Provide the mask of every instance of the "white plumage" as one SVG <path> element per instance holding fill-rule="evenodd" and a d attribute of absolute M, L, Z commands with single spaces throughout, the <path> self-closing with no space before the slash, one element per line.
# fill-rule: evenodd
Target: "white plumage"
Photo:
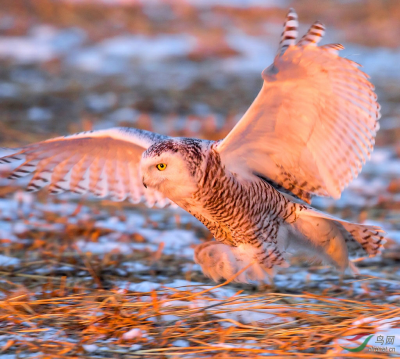
<path fill-rule="evenodd" d="M 0 164 L 21 160 L 25 161 L 9 177 L 16 178 L 33 174 L 28 190 L 35 191 L 47 185 L 54 194 L 71 191 L 81 194 L 88 192 L 100 197 L 110 196 L 114 200 L 129 200 L 135 203 L 143 201 L 149 205 L 163 206 L 173 202 L 191 213 L 209 228 L 216 240 L 202 244 L 196 249 L 195 260 L 200 263 L 205 274 L 216 280 L 230 277 L 249 264 L 255 263 L 235 279 L 241 281 L 263 279 L 267 273 L 272 274 L 276 266 L 286 266 L 290 253 L 302 251 L 312 256 L 316 256 L 340 270 L 355 269 L 348 256 L 376 255 L 385 241 L 380 227 L 353 224 L 327 215 L 309 207 L 313 195 L 338 197 L 351 180 L 357 176 L 373 148 L 380 114 L 374 88 L 356 63 L 340 57 L 337 52 L 343 48 L 340 44 L 317 46 L 325 31 L 322 23 L 316 22 L 296 45 L 298 17 L 292 9 L 288 14 L 277 55 L 272 64 L 261 73 L 264 83 L 260 93 L 243 117 L 224 140 L 217 142 L 184 138 L 172 138 L 132 128 L 117 128 L 101 131 L 92 131 L 49 140 L 18 149 L 11 154 L 0 159 Z"/>
<path fill-rule="evenodd" d="M 287 46 L 284 33 L 281 45 L 287 47 L 283 53 L 279 52 L 272 65 L 262 72 L 264 83 L 259 94 L 244 116 L 219 146 L 222 159 L 229 167 L 238 171 L 256 171 L 288 189 L 299 192 L 301 197 L 313 194 L 338 198 L 345 187 L 358 173 L 373 149 L 375 136 L 378 129 L 379 107 L 376 96 L 366 74 L 361 71 L 355 62 L 340 57 L 331 50 L 341 49 L 339 45 L 315 46 L 323 33 L 323 25 L 317 21 L 297 46 L 292 42 Z M 252 153 L 252 156 L 240 156 L 244 153 Z M 293 17 L 292 10 L 287 17 Z"/>

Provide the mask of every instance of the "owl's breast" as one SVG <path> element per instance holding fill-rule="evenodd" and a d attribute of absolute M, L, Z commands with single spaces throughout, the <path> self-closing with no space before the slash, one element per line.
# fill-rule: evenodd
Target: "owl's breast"
<path fill-rule="evenodd" d="M 279 202 L 277 198 L 272 198 L 275 191 L 272 187 L 257 177 L 244 178 L 228 171 L 221 164 L 218 154 L 211 152 L 206 163 L 203 176 L 198 184 L 198 190 L 188 199 L 180 205 L 204 224 L 213 234 L 216 240 L 234 245 L 245 242 L 256 233 L 261 232 L 266 225 L 266 219 L 271 218 L 271 211 L 274 212 Z"/>
<path fill-rule="evenodd" d="M 193 215 L 208 228 L 213 235 L 215 239 L 221 242 L 235 246 L 236 242 L 234 234 L 231 227 L 227 222 L 219 220 L 219 219 L 214 217 L 207 211 L 203 208 L 199 209 L 201 210 L 193 209 L 190 213 Z"/>

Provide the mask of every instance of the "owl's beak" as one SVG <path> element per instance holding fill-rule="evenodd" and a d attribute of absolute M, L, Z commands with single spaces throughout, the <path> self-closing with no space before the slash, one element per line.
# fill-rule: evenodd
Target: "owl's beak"
<path fill-rule="evenodd" d="M 142 182 L 144 187 L 147 189 L 147 186 L 145 182 L 144 183 L 144 178 L 143 176 Z"/>

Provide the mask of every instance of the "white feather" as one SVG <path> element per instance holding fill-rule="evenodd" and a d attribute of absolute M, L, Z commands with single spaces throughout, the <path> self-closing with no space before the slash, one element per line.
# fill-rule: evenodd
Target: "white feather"
<path fill-rule="evenodd" d="M 373 148 L 378 123 L 380 107 L 367 76 L 358 68 L 358 64 L 340 57 L 328 50 L 342 49 L 338 44 L 323 47 L 305 46 L 311 43 L 316 44 L 324 33 L 322 24 L 318 24 L 318 32 L 314 26 L 298 45 L 288 47 L 284 53 L 276 56 L 273 65 L 263 71 L 264 84 L 259 94 L 243 117 L 218 147 L 222 161 L 228 170 L 245 176 L 255 172 L 271 179 L 289 190 L 296 189 L 307 193 L 338 198 L 342 190 L 360 172 L 362 164 L 368 159 Z M 288 172 L 291 179 L 286 179 Z"/>

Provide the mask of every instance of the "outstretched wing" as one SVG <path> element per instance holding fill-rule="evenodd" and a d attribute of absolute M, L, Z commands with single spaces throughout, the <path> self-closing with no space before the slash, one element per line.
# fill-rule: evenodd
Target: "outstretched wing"
<path fill-rule="evenodd" d="M 134 203 L 143 201 L 150 206 L 154 205 L 163 206 L 171 202 L 161 194 L 151 189 L 145 189 L 142 183 L 139 163 L 143 152 L 154 143 L 168 137 L 146 131 L 132 128 L 113 128 L 106 130 L 85 132 L 63 137 L 56 138 L 30 145 L 4 157 L 0 158 L 0 163 L 9 163 L 23 160 L 22 164 L 13 171 L 9 178 L 14 179 L 34 174 L 27 188 L 28 191 L 36 191 L 48 185 L 51 193 L 57 194 L 69 191 L 81 194 L 89 192 L 99 197 L 110 196 L 113 200 L 121 201 L 127 198 Z"/>
<path fill-rule="evenodd" d="M 288 15 L 279 50 L 273 64 L 262 72 L 264 83 L 258 96 L 243 117 L 218 147 L 222 162 L 229 171 L 245 176 L 256 174 L 269 180 L 309 202 L 312 194 L 340 198 L 341 192 L 358 173 L 373 149 L 375 136 L 378 129 L 379 105 L 372 85 L 356 63 L 338 56 L 338 50 L 342 49 L 342 45 L 334 44 L 316 47 L 324 32 L 324 26 L 318 22 L 313 25 L 308 32 L 296 45 L 295 40 L 297 36 L 297 16 L 292 9 Z"/>

